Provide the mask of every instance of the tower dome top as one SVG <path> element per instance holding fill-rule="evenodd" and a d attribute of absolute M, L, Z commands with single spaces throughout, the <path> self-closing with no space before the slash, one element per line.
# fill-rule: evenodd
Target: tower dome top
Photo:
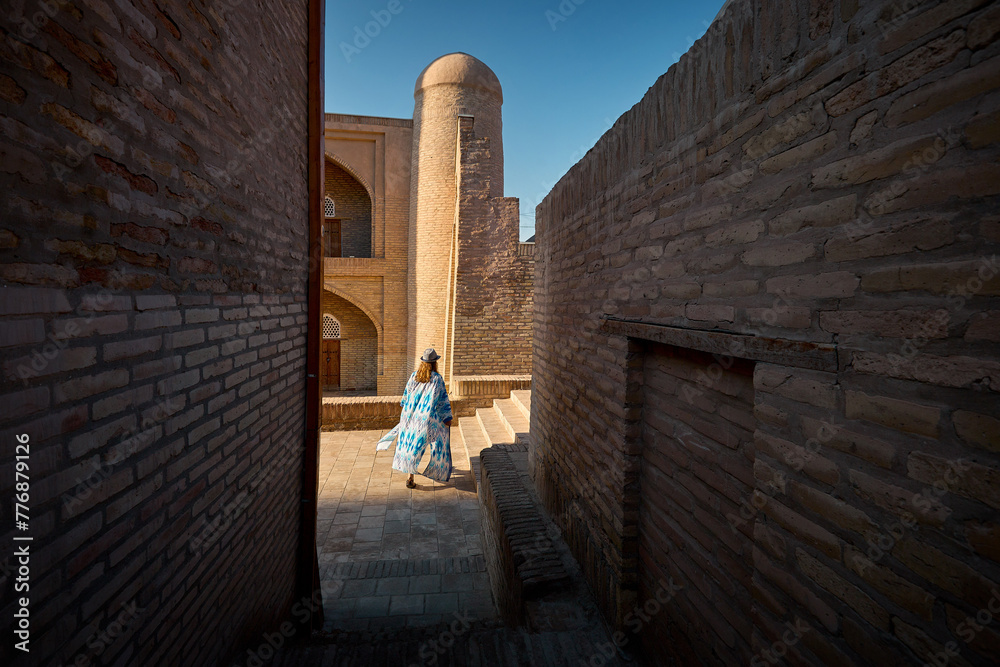
<path fill-rule="evenodd" d="M 456 52 L 439 57 L 427 66 L 417 78 L 414 91 L 414 97 L 422 90 L 437 85 L 455 85 L 482 89 L 495 94 L 502 100 L 502 89 L 498 78 L 490 68 L 473 56 L 460 52 Z"/>

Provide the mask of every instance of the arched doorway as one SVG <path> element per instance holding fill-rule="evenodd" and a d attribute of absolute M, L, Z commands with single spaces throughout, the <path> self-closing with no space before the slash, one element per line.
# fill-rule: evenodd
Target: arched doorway
<path fill-rule="evenodd" d="M 325 391 L 362 391 L 374 393 L 377 389 L 378 377 L 378 330 L 368 314 L 352 302 L 324 288 L 322 296 L 323 332 L 321 360 L 323 364 L 330 364 L 329 374 L 323 366 L 320 372 L 331 379 L 323 382 Z M 337 366 L 334 378 L 332 366 L 335 362 Z"/>
<path fill-rule="evenodd" d="M 329 314 L 324 314 L 322 326 L 321 359 L 321 384 L 325 390 L 335 390 L 340 388 L 341 381 L 340 377 L 341 361 L 340 357 L 341 327 L 339 320 Z"/>
<path fill-rule="evenodd" d="M 372 199 L 364 185 L 353 175 L 338 164 L 327 158 L 325 166 L 324 235 L 324 255 L 332 257 L 372 257 Z"/>

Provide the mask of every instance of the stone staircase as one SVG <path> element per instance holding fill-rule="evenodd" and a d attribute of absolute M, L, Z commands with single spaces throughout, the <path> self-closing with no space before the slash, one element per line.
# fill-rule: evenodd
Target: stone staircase
<path fill-rule="evenodd" d="M 510 667 L 525 665 L 568 666 L 588 665 L 629 666 L 640 664 L 628 652 L 636 637 L 626 637 L 623 651 L 615 647 L 579 568 L 535 494 L 529 475 L 531 390 L 513 390 L 508 399 L 495 399 L 490 407 L 479 408 L 474 416 L 458 418 L 452 432 L 452 448 L 467 449 L 481 506 L 485 557 L 490 566 L 494 601 L 507 623 L 480 620 L 462 625 L 460 618 L 437 626 L 401 629 L 389 632 L 351 632 L 315 633 L 303 644 L 282 648 L 270 663 L 271 667 L 381 665 L 396 667 L 411 665 L 464 665 Z M 505 598 L 516 587 L 523 612 L 513 623 L 511 614 L 503 614 Z M 507 552 L 507 560 L 497 563 L 498 553 Z"/>
<path fill-rule="evenodd" d="M 508 452 L 518 471 L 531 486 L 526 477 L 529 471 L 530 437 L 529 431 L 531 396 L 531 390 L 515 390 L 510 392 L 510 399 L 494 399 L 492 407 L 478 409 L 474 417 L 463 417 L 458 419 L 460 443 L 456 443 L 465 447 L 473 470 L 477 488 L 481 480 L 480 454 L 485 448 L 493 447 Z"/>

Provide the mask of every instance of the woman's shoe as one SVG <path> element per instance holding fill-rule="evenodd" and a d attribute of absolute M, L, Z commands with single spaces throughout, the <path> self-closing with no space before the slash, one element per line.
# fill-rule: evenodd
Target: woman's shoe
<path fill-rule="evenodd" d="M 412 479 L 408 479 L 406 483 L 407 487 L 412 489 L 417 487 L 416 486 L 415 481 Z"/>

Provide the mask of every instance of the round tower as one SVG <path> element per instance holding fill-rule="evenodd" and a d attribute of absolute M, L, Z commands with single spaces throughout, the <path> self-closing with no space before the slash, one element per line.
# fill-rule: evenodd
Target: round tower
<path fill-rule="evenodd" d="M 446 318 L 450 317 L 450 306 L 453 299 L 450 280 L 453 261 L 452 246 L 458 194 L 456 182 L 458 116 L 473 115 L 476 138 L 490 138 L 490 163 L 483 172 L 490 176 L 490 197 L 503 197 L 503 154 L 501 113 L 502 91 L 498 78 L 484 63 L 466 53 L 453 53 L 438 58 L 424 69 L 415 83 L 409 226 L 407 303 L 409 316 L 408 351 L 414 364 L 426 347 L 435 347 L 440 354 L 445 354 Z"/>

